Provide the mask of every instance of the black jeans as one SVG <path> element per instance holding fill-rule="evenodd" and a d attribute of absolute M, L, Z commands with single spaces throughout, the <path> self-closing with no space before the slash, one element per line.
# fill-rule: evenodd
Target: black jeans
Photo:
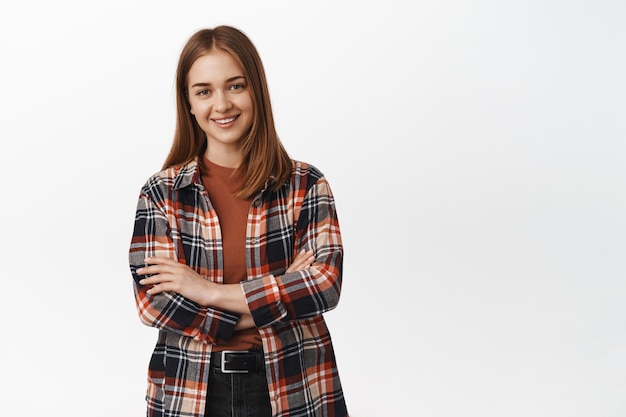
<path fill-rule="evenodd" d="M 205 417 L 271 417 L 272 414 L 266 377 L 264 371 L 255 371 L 248 373 L 222 373 L 220 369 L 211 368 L 210 373 L 207 404 Z"/>

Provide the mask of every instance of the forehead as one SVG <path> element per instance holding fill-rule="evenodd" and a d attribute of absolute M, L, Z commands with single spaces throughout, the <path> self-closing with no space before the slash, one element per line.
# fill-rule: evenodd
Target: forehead
<path fill-rule="evenodd" d="M 244 72 L 240 64 L 235 60 L 231 54 L 220 49 L 214 49 L 199 57 L 192 65 L 188 74 L 188 82 L 191 84 L 198 82 L 204 82 L 213 84 L 223 82 L 236 76 L 243 76 Z"/>

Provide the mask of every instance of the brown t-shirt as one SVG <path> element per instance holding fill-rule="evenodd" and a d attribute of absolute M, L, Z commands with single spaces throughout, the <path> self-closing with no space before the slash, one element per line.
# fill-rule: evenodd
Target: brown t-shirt
<path fill-rule="evenodd" d="M 242 181 L 232 176 L 235 169 L 220 166 L 213 163 L 205 157 L 203 162 L 206 169 L 202 170 L 202 182 L 209 195 L 210 200 L 217 213 L 221 228 L 223 245 L 224 280 L 225 284 L 234 284 L 247 280 L 247 271 L 245 247 L 246 238 L 247 218 L 253 199 L 244 200 L 235 196 L 234 193 Z M 230 341 L 224 344 L 215 345 L 212 351 L 227 350 L 245 350 L 261 346 L 261 341 L 259 333 L 256 327 L 235 332 Z"/>

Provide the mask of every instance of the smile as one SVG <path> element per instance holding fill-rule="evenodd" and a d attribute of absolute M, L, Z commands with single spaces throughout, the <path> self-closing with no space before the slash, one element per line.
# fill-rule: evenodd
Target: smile
<path fill-rule="evenodd" d="M 233 116 L 235 117 L 232 117 L 224 119 L 214 119 L 215 122 L 219 124 L 227 124 L 232 122 L 237 119 L 237 116 Z"/>

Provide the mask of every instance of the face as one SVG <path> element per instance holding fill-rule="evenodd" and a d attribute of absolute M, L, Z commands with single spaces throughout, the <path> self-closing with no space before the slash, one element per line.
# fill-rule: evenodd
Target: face
<path fill-rule="evenodd" d="M 229 53 L 218 49 L 214 49 L 194 62 L 188 74 L 188 89 L 190 109 L 202 130 L 207 134 L 207 157 L 218 164 L 233 165 L 233 156 L 239 156 L 243 137 L 249 130 L 252 124 L 254 112 L 254 107 L 251 92 L 241 67 Z"/>

